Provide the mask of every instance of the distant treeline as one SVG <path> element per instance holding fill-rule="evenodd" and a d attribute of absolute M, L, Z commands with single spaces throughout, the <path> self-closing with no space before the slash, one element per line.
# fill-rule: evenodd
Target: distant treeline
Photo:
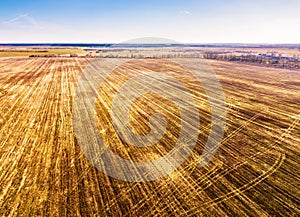
<path fill-rule="evenodd" d="M 106 58 L 126 58 L 135 59 L 135 58 L 139 59 L 143 59 L 147 58 L 151 59 L 174 58 L 203 58 L 203 54 L 199 53 L 179 53 L 181 52 L 175 53 L 151 53 L 147 54 L 136 52 L 138 53 L 123 53 L 125 54 L 119 53 L 111 53 L 103 54 L 103 53 L 95 57 Z"/>
<path fill-rule="evenodd" d="M 31 55 L 28 57 L 45 57 L 50 58 L 55 57 L 59 57 L 59 55 L 51 54 L 42 55 L 36 54 L 38 55 Z"/>
<path fill-rule="evenodd" d="M 226 61 L 243 63 L 257 65 L 280 68 L 296 69 L 300 69 L 300 57 L 285 57 L 278 55 L 274 56 L 265 54 L 245 54 L 223 53 L 202 53 L 188 52 L 154 53 L 148 53 L 148 54 L 136 52 L 134 53 L 132 52 L 128 53 L 124 52 L 120 52 L 102 53 L 98 52 L 94 54 L 89 53 L 84 55 L 72 54 L 67 55 L 53 54 L 33 54 L 29 57 L 44 57 L 48 58 L 61 57 L 70 57 L 93 58 L 117 58 L 140 59 L 147 59 L 184 58 L 200 58 L 217 60 L 222 61 Z"/>
<path fill-rule="evenodd" d="M 36 54 L 31 55 L 28 57 L 72 57 L 91 58 L 119 58 L 138 59 L 153 59 L 172 58 L 203 58 L 203 54 L 197 53 L 198 54 L 192 53 L 178 53 L 158 54 L 153 54 L 133 53 L 119 53 L 115 52 L 117 53 L 103 53 L 91 54 L 79 55 L 75 54 L 71 54 L 68 56 L 64 56 L 53 54 L 40 54 L 42 55 Z"/>
<path fill-rule="evenodd" d="M 49 51 L 47 50 L 23 50 L 9 49 L 0 49 L 0 52 L 17 52 L 32 53 L 46 53 Z"/>
<path fill-rule="evenodd" d="M 230 53 L 226 54 L 207 53 L 202 56 L 206 59 L 211 59 L 215 60 L 228 61 L 253 64 L 279 68 L 300 69 L 300 58 L 296 57 L 290 57 L 274 56 L 263 54 L 256 54 L 258 55 L 248 54 L 238 55 Z"/>
<path fill-rule="evenodd" d="M 78 57 L 78 55 L 76 54 L 69 54 L 69 56 L 64 56 L 60 54 L 33 54 L 28 57 L 33 58 L 41 57 L 48 58 L 63 57 Z"/>

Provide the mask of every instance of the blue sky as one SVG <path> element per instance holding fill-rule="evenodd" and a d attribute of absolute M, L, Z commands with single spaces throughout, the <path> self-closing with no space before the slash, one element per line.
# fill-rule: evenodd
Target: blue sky
<path fill-rule="evenodd" d="M 300 0 L 206 0 L 159 0 L 131 0 L 127 1 L 81 0 L 46 0 L 42 1 L 26 0 L 9 0 L 0 2 L 0 43 L 21 42 L 74 42 L 98 43 L 105 42 L 120 42 L 139 37 L 156 37 L 169 38 L 181 42 L 204 43 L 300 43 Z"/>

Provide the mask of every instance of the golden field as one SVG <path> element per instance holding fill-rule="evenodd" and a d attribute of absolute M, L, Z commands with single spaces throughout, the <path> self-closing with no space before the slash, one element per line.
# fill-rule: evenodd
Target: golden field
<path fill-rule="evenodd" d="M 300 71 L 276 69 L 210 60 L 209 62 L 223 86 L 227 110 L 227 125 L 222 143 L 211 162 L 204 168 L 197 167 L 197 159 L 201 154 L 210 129 L 210 111 L 206 96 L 202 88 L 194 84 L 193 77 L 175 64 L 170 64 L 165 60 L 138 60 L 130 61 L 114 71 L 99 90 L 99 96 L 95 103 L 99 133 L 107 145 L 117 154 L 133 161 L 149 161 L 164 155 L 171 150 L 180 130 L 179 114 L 174 104 L 153 94 L 147 95 L 136 102 L 131 111 L 131 125 L 140 134 L 145 134 L 149 131 L 148 118 L 154 111 L 159 111 L 169 120 L 167 128 L 168 132 L 158 145 L 140 149 L 123 143 L 116 133 L 111 122 L 109 108 L 114 94 L 130 76 L 137 74 L 144 68 L 154 72 L 168 73 L 184 83 L 192 93 L 199 110 L 201 122 L 197 144 L 191 157 L 177 170 L 170 176 L 153 181 L 135 183 L 116 180 L 97 170 L 84 156 L 78 144 L 72 125 L 72 102 L 78 80 L 90 60 L 85 58 L 37 58 L 16 57 L 0 59 L 0 216 L 9 216 L 161 216 L 299 216 L 300 192 L 299 188 L 300 176 Z M 164 71 L 166 65 L 169 69 Z"/>
<path fill-rule="evenodd" d="M 35 49 L 9 49 L 5 47 L 2 50 L 0 46 L 0 57 L 18 57 L 16 56 L 23 57 L 28 57 L 32 55 L 42 55 L 40 56 L 49 55 L 65 55 L 75 53 L 83 53 L 84 51 L 84 50 L 72 48 L 68 49 L 41 49 L 43 48 Z"/>

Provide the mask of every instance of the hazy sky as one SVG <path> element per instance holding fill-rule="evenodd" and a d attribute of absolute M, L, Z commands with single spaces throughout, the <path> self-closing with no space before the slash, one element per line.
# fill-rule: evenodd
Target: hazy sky
<path fill-rule="evenodd" d="M 180 0 L 134 0 L 124 1 L 118 0 L 114 1 L 94 0 L 14 0 L 0 1 L 0 43 L 15 42 L 83 42 L 90 43 L 113 42 L 120 42 L 134 38 L 143 37 L 159 37 L 168 38 L 182 42 L 203 43 L 230 43 L 234 42 L 243 43 L 300 43 L 300 0 Z"/>

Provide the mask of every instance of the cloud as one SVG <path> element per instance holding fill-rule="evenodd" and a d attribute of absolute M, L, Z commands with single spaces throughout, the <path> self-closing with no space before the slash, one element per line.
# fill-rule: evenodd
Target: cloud
<path fill-rule="evenodd" d="M 36 19 L 31 16 L 27 14 L 21 14 L 16 17 L 9 20 L 3 21 L 4 24 L 8 25 L 12 25 L 20 27 L 32 27 L 38 29 L 42 29 L 42 26 L 36 20 Z"/>
<path fill-rule="evenodd" d="M 181 9 L 180 14 L 187 15 L 191 14 L 189 13 L 191 12 L 186 10 L 182 10 Z"/>
<path fill-rule="evenodd" d="M 19 16 L 9 20 L 5 21 L 3 21 L 3 23 L 8 24 L 18 23 L 22 18 L 26 16 L 26 14 L 22 14 L 24 15 L 19 15 Z"/>

